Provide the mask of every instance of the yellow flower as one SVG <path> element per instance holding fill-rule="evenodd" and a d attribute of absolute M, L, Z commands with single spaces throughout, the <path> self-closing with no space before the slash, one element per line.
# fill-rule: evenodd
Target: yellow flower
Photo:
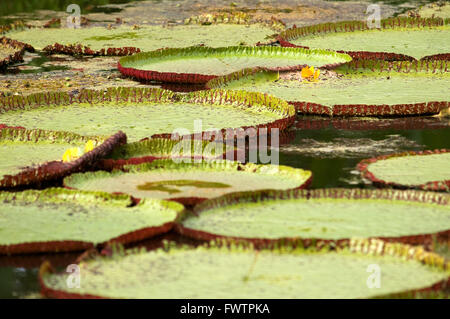
<path fill-rule="evenodd" d="M 84 149 L 84 153 L 86 153 L 93 150 L 95 146 L 93 140 L 88 140 L 85 145 Z"/>
<path fill-rule="evenodd" d="M 75 147 L 76 148 L 71 148 L 67 150 L 66 151 L 63 155 L 63 162 L 69 162 L 74 160 L 78 158 L 82 155 L 80 149 Z"/>
<path fill-rule="evenodd" d="M 318 81 L 319 76 L 320 74 L 320 70 L 316 70 L 314 73 L 314 81 Z"/>
<path fill-rule="evenodd" d="M 313 76 L 314 72 L 314 67 L 303 67 L 301 71 L 301 75 L 302 79 L 307 79 L 312 76 Z"/>
<path fill-rule="evenodd" d="M 303 80 L 317 82 L 320 74 L 320 70 L 315 70 L 313 66 L 309 67 L 304 67 L 301 71 L 301 76 Z"/>

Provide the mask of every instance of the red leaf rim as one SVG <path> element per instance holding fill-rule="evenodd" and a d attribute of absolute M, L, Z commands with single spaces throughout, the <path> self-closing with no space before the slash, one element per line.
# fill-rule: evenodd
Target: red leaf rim
<path fill-rule="evenodd" d="M 450 192 L 450 180 L 435 181 L 431 181 L 425 184 L 411 185 L 407 185 L 383 180 L 376 177 L 369 169 L 369 165 L 375 162 L 391 158 L 403 157 L 408 156 L 424 156 L 434 154 L 441 154 L 450 152 L 450 149 L 435 149 L 437 150 L 415 151 L 411 151 L 393 154 L 385 155 L 380 156 L 368 159 L 364 159 L 357 164 L 357 168 L 361 173 L 362 177 L 372 182 L 375 186 L 383 188 L 387 188 L 389 187 L 401 189 L 417 189 L 431 191 Z"/>

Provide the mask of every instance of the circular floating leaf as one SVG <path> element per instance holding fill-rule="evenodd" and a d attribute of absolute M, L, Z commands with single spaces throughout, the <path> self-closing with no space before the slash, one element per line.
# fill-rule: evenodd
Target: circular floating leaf
<path fill-rule="evenodd" d="M 121 192 L 129 194 L 137 198 L 154 198 L 175 200 L 188 205 L 199 202 L 207 198 L 212 198 L 228 193 L 253 190 L 274 189 L 288 189 L 305 187 L 311 182 L 312 172 L 285 166 L 245 164 L 236 162 L 224 161 L 193 163 L 177 163 L 173 160 L 156 160 L 150 163 L 126 166 L 123 168 L 128 172 L 116 171 L 109 173 L 102 171 L 71 175 L 64 180 L 65 186 L 78 189 L 104 191 L 112 193 Z"/>
<path fill-rule="evenodd" d="M 447 90 L 450 78 L 450 74 L 447 70 L 450 63 L 446 61 L 408 62 L 399 62 L 389 63 L 381 61 L 355 61 L 335 69 L 339 76 L 312 83 L 304 80 L 281 79 L 278 73 L 257 69 L 250 69 L 241 71 L 211 80 L 207 84 L 208 88 L 236 89 L 238 87 L 245 90 L 266 93 L 288 101 L 295 106 L 298 112 L 305 114 L 309 114 L 333 116 L 398 116 L 432 114 L 438 114 L 441 110 L 449 107 L 449 101 Z"/>
<path fill-rule="evenodd" d="M 93 137 L 81 136 L 73 133 L 39 130 L 40 129 L 30 130 L 19 128 L 0 128 L 0 148 L 2 156 L 0 156 L 0 188 L 9 188 L 22 187 L 36 185 L 57 179 L 93 166 L 100 158 L 107 155 L 118 145 L 126 142 L 126 136 L 121 132 L 117 133 L 109 138 L 95 136 Z M 62 162 L 63 155 L 67 149 L 74 147 L 78 147 L 82 149 L 90 139 L 98 145 L 92 150 L 77 159 L 70 162 Z"/>
<path fill-rule="evenodd" d="M 27 191 L 15 193 L 0 192 L 0 217 L 2 224 L 0 231 L 0 254 L 5 254 L 70 251 L 87 249 L 108 242 L 116 242 L 125 243 L 137 241 L 168 231 L 172 228 L 174 220 L 183 207 L 176 203 L 150 199 L 142 200 L 135 206 L 130 196 L 78 191 L 54 188 L 50 188 L 43 191 Z"/>
<path fill-rule="evenodd" d="M 449 279 L 449 265 L 443 257 L 426 251 L 421 247 L 390 243 L 374 240 L 355 240 L 337 251 L 326 249 L 283 247 L 279 249 L 254 250 L 241 245 L 230 248 L 208 248 L 204 247 L 190 248 L 167 248 L 169 250 L 116 252 L 107 257 L 97 257 L 83 261 L 79 264 L 83 280 L 80 288 L 72 289 L 67 287 L 68 273 L 50 273 L 50 264 L 44 264 L 41 268 L 39 276 L 43 294 L 48 297 L 59 298 L 176 298 L 185 299 L 208 298 L 361 298 L 403 296 L 422 290 L 443 290 Z M 382 269 L 381 284 L 375 290 L 369 283 L 377 284 L 376 280 L 368 282 L 368 265 L 376 265 Z"/>
<path fill-rule="evenodd" d="M 251 67 L 261 67 L 266 69 L 279 71 L 296 70 L 307 64 L 319 67 L 329 67 L 351 61 L 349 55 L 323 50 L 311 50 L 303 49 L 260 46 L 258 47 L 224 47 L 220 48 L 198 47 L 193 47 L 182 49 L 167 49 L 140 53 L 120 59 L 118 67 L 122 74 L 146 80 L 156 80 L 164 82 L 205 83 L 213 78 Z"/>
<path fill-rule="evenodd" d="M 237 158 L 237 150 L 233 147 L 229 147 L 225 144 L 211 141 L 206 141 L 190 139 L 184 140 L 173 140 L 165 138 L 155 138 L 151 139 L 145 139 L 138 142 L 130 143 L 115 148 L 111 154 L 97 163 L 96 167 L 100 170 L 105 170 L 109 171 L 113 169 L 119 169 L 126 165 L 132 165 L 145 163 L 158 159 L 178 159 L 185 158 L 213 160 L 216 159 L 226 159 L 228 154 L 234 156 L 231 158 Z"/>
<path fill-rule="evenodd" d="M 305 190 L 260 192 L 229 195 L 207 201 L 195 207 L 193 214 L 187 212 L 180 219 L 177 228 L 181 234 L 203 240 L 219 238 L 248 240 L 258 244 L 285 240 L 294 241 L 301 239 L 315 239 L 334 242 L 348 241 L 350 237 L 371 238 L 378 238 L 421 244 L 425 241 L 431 242 L 432 235 L 437 234 L 447 240 L 450 236 L 450 195 L 412 191 L 401 191 L 346 189 L 323 189 L 321 190 Z"/>
<path fill-rule="evenodd" d="M 407 188 L 412 188 L 437 191 L 450 191 L 450 166 L 448 165 L 450 161 L 450 150 L 441 150 L 417 152 L 412 151 L 404 153 L 387 155 L 364 160 L 359 163 L 357 167 L 362 173 L 363 177 L 372 181 L 375 185 L 384 187 Z"/>
<path fill-rule="evenodd" d="M 2 122 L 11 125 L 20 125 L 32 128 L 39 124 L 39 128 L 46 129 L 70 131 L 78 134 L 89 135 L 107 135 L 120 130 L 126 133 L 130 141 L 136 141 L 153 135 L 170 134 L 179 129 L 190 132 L 185 134 L 201 133 L 205 131 L 230 130 L 251 127 L 256 129 L 263 128 L 278 128 L 282 130 L 293 123 L 295 116 L 295 108 L 282 100 L 258 93 L 235 92 L 221 90 L 196 92 L 184 94 L 153 88 L 110 88 L 106 91 L 84 90 L 75 98 L 65 93 L 43 93 L 26 96 L 0 97 L 0 113 Z"/>
<path fill-rule="evenodd" d="M 158 26 L 144 26 L 134 30 L 130 27 L 126 26 L 119 27 L 109 30 L 103 27 L 82 28 L 78 29 L 58 28 L 32 28 L 8 33 L 9 37 L 32 45 L 37 49 L 41 50 L 45 47 L 57 43 L 64 45 L 79 43 L 96 51 L 103 49 L 123 47 L 136 47 L 143 51 L 150 51 L 159 49 L 163 47 L 180 48 L 196 45 L 203 45 L 211 47 L 233 46 L 244 44 L 251 45 L 260 41 L 266 41 L 274 32 L 270 27 L 259 24 L 243 25 L 221 24 L 208 26 L 188 25 L 168 27 Z"/>
<path fill-rule="evenodd" d="M 350 55 L 354 58 L 373 58 L 391 60 L 412 60 L 431 55 L 450 53 L 450 44 L 447 40 L 450 36 L 450 26 L 441 18 L 403 18 L 392 18 L 381 20 L 380 25 L 381 29 L 372 28 L 366 21 L 351 21 L 321 24 L 286 30 L 280 34 L 279 39 L 282 46 L 296 46 L 335 50 L 340 50 Z"/>

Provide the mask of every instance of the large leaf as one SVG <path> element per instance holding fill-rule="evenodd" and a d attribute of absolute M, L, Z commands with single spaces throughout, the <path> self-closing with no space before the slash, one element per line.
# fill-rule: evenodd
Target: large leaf
<path fill-rule="evenodd" d="M 230 195 L 207 201 L 195 207 L 194 213 L 186 212 L 180 219 L 177 229 L 181 234 L 204 240 L 223 238 L 245 239 L 259 244 L 284 240 L 315 239 L 338 242 L 348 240 L 352 237 L 367 238 L 387 238 L 392 241 L 410 242 L 416 244 L 422 244 L 431 242 L 432 235 L 438 234 L 446 240 L 450 234 L 450 196 L 433 193 L 425 193 L 417 191 L 364 190 L 356 189 L 323 189 L 321 190 L 304 190 L 259 192 Z"/>
<path fill-rule="evenodd" d="M 40 185 L 45 182 L 56 180 L 72 173 L 82 171 L 83 169 L 90 168 L 101 158 L 107 155 L 118 145 L 122 143 L 126 143 L 126 136 L 121 132 L 114 135 L 109 138 L 96 136 L 82 136 L 67 132 L 60 132 L 35 129 L 29 130 L 21 128 L 0 128 L 0 148 L 2 156 L 0 158 L 0 188 L 10 188 Z M 85 144 L 89 140 L 96 144 L 95 148 L 77 159 L 70 162 L 62 163 L 63 155 L 67 149 L 75 147 L 83 149 Z"/>
<path fill-rule="evenodd" d="M 364 160 L 358 164 L 358 168 L 362 173 L 363 177 L 368 179 L 378 186 L 390 186 L 398 188 L 414 188 L 428 190 L 445 191 L 450 192 L 450 166 L 448 165 L 450 161 L 450 150 L 434 150 L 436 151 L 413 152 L 414 151 L 404 153 L 387 155 Z"/>
<path fill-rule="evenodd" d="M 149 88 L 111 88 L 106 91 L 83 90 L 77 98 L 73 98 L 66 93 L 41 93 L 24 97 L 20 96 L 0 98 L 0 118 L 2 123 L 13 125 L 21 125 L 26 127 L 68 131 L 84 135 L 107 135 L 121 130 L 126 133 L 130 141 L 135 141 L 157 134 L 170 134 L 177 130 L 188 130 L 189 134 L 228 129 L 237 129 L 243 127 L 266 128 L 276 127 L 283 130 L 293 122 L 295 114 L 295 109 L 284 101 L 257 93 L 218 91 L 207 91 L 191 93 L 186 95 L 164 90 Z"/>
<path fill-rule="evenodd" d="M 351 61 L 349 55 L 323 50 L 312 50 L 292 48 L 260 47 L 223 47 L 219 48 L 199 47 L 192 47 L 184 49 L 169 49 L 140 53 L 131 56 L 120 58 L 119 69 L 123 74 L 146 80 L 157 80 L 165 82 L 204 83 L 213 78 L 246 68 L 255 67 L 261 67 L 266 69 L 282 71 L 299 69 L 306 64 L 318 67 L 328 67 Z"/>
<path fill-rule="evenodd" d="M 448 263 L 443 257 L 426 251 L 422 248 L 373 240 L 355 240 L 339 250 L 293 248 L 284 246 L 278 249 L 268 250 L 256 250 L 242 246 L 211 248 L 202 247 L 192 248 L 176 248 L 170 247 L 166 250 L 115 252 L 109 257 L 94 257 L 79 264 L 82 280 L 80 288 L 69 288 L 67 284 L 69 273 L 50 273 L 50 264 L 44 264 L 39 272 L 42 292 L 45 296 L 56 298 L 175 298 L 184 299 L 209 298 L 360 298 L 404 296 L 411 292 L 423 289 L 439 290 L 444 288 L 449 278 Z M 376 276 L 368 277 L 381 268 L 381 280 L 377 286 Z"/>
<path fill-rule="evenodd" d="M 380 58 L 402 60 L 418 59 L 432 55 L 450 53 L 450 44 L 447 40 L 450 36 L 450 28 L 442 18 L 391 18 L 380 21 L 381 29 L 371 28 L 366 21 L 352 21 L 333 23 L 328 23 L 286 30 L 280 34 L 280 41 L 282 45 L 291 46 L 298 46 L 343 51 L 355 58 Z"/>
<path fill-rule="evenodd" d="M 136 206 L 131 197 L 124 195 L 116 195 L 52 188 L 42 191 L 27 191 L 15 193 L 0 192 L 0 217 L 2 224 L 0 231 L 0 254 L 30 253 L 43 252 L 56 252 L 87 249 L 99 244 L 103 244 L 107 242 L 117 242 L 126 243 L 140 240 L 167 231 L 172 228 L 174 220 L 183 207 L 176 203 L 149 199 L 140 201 Z"/>
<path fill-rule="evenodd" d="M 416 62 L 355 61 L 339 67 L 335 70 L 340 76 L 323 79 L 319 77 L 319 81 L 314 83 L 297 79 L 281 79 L 278 73 L 257 69 L 251 69 L 245 70 L 209 81 L 206 86 L 210 88 L 235 89 L 239 88 L 249 91 L 267 93 L 288 101 L 295 106 L 300 113 L 334 116 L 398 116 L 428 114 L 436 114 L 450 105 L 447 90 L 450 83 L 449 61 L 436 61 Z"/>
<path fill-rule="evenodd" d="M 104 27 L 98 27 L 74 29 L 62 28 L 34 28 L 9 32 L 8 37 L 31 44 L 37 49 L 42 49 L 47 46 L 57 43 L 65 45 L 76 43 L 86 46 L 93 50 L 123 47 L 136 47 L 143 51 L 150 51 L 166 47 L 177 48 L 188 47 L 194 45 L 204 45 L 212 47 L 235 46 L 243 44 L 252 45 L 260 41 L 264 41 L 275 32 L 270 27 L 259 24 L 243 25 L 222 24 L 209 26 L 192 25 L 165 27 L 161 26 L 143 26 L 138 29 L 133 29 L 129 26 L 122 26 L 108 30 Z"/>
<path fill-rule="evenodd" d="M 312 178 L 312 172 L 285 166 L 246 164 L 247 165 L 229 161 L 197 162 L 178 163 L 172 160 L 156 160 L 150 163 L 126 166 L 123 168 L 128 172 L 116 171 L 109 173 L 102 171 L 71 175 L 63 181 L 66 186 L 77 189 L 103 191 L 112 193 L 117 192 L 126 193 L 138 198 L 149 198 L 172 199 L 188 204 L 196 203 L 207 198 L 211 198 L 233 192 L 268 189 L 288 189 L 306 187 Z"/>

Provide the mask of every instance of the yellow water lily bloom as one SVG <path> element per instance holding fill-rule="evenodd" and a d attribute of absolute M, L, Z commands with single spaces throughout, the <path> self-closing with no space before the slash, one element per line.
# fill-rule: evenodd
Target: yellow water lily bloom
<path fill-rule="evenodd" d="M 73 148 L 67 149 L 63 155 L 63 162 L 69 162 L 75 160 L 81 156 L 82 154 L 80 149 L 75 147 L 76 148 Z"/>
<path fill-rule="evenodd" d="M 308 67 L 304 67 L 301 71 L 301 76 L 303 80 L 317 82 L 320 74 L 320 70 L 315 70 L 313 66 L 310 67 L 306 66 Z"/>
<path fill-rule="evenodd" d="M 314 81 L 317 81 L 319 77 L 320 74 L 320 70 L 316 70 L 314 73 Z"/>
<path fill-rule="evenodd" d="M 88 140 L 85 145 L 84 148 L 84 153 L 86 153 L 93 150 L 95 146 L 94 141 L 92 140 Z"/>
<path fill-rule="evenodd" d="M 314 67 L 309 67 L 307 66 L 303 68 L 302 67 L 301 74 L 302 79 L 307 79 L 312 76 L 313 76 L 314 72 Z"/>

